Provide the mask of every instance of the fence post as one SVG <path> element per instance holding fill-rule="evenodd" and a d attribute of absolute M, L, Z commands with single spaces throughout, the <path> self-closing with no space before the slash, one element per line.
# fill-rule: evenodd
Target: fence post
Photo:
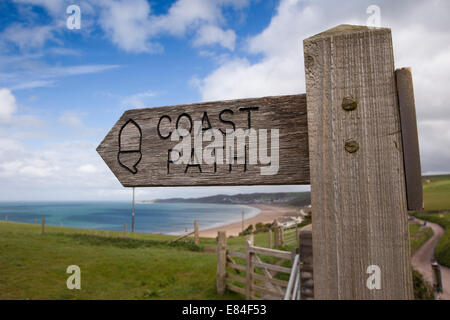
<path fill-rule="evenodd" d="M 8 222 L 8 215 L 5 215 L 5 221 Z"/>
<path fill-rule="evenodd" d="M 413 299 L 412 280 L 401 128 L 396 86 L 392 38 L 390 29 L 342 25 L 304 40 L 304 47 L 310 164 L 311 197 L 313 212 L 314 287 L 316 299 Z M 371 287 L 366 284 L 373 266 L 380 267 L 380 288 Z"/>
<path fill-rule="evenodd" d="M 45 216 L 43 216 L 42 219 L 42 227 L 41 234 L 44 234 L 45 232 Z"/>
<path fill-rule="evenodd" d="M 281 225 L 279 228 L 280 245 L 282 247 L 284 247 L 284 229 Z"/>
<path fill-rule="evenodd" d="M 218 238 L 217 253 L 218 257 L 217 262 L 217 277 L 216 281 L 217 291 L 220 295 L 224 294 L 226 289 L 226 270 L 227 252 L 226 245 L 227 247 L 226 240 L 227 242 L 226 235 L 226 231 L 218 231 Z"/>
<path fill-rule="evenodd" d="M 194 220 L 194 241 L 195 245 L 199 246 L 199 235 L 198 224 L 198 220 Z"/>
<path fill-rule="evenodd" d="M 280 238 L 279 233 L 279 227 L 275 227 L 274 230 L 274 247 L 275 249 L 279 248 L 279 242 Z"/>
<path fill-rule="evenodd" d="M 300 277 L 301 281 L 300 290 L 301 299 L 314 299 L 314 291 L 313 268 L 313 256 L 312 237 L 312 233 L 311 229 L 312 225 L 308 225 L 300 230 L 298 240 L 300 244 L 299 247 L 300 260 L 301 264 L 300 273 Z"/>
<path fill-rule="evenodd" d="M 268 247 L 271 248 L 272 248 L 272 229 L 269 229 L 268 234 Z"/>
<path fill-rule="evenodd" d="M 254 242 L 254 238 L 253 234 L 249 234 L 246 240 L 246 282 L 245 286 L 246 294 L 246 299 L 249 300 L 253 299 L 252 298 L 253 284 L 253 257 L 254 255 L 252 251 L 251 253 L 251 247 L 253 246 Z"/>
<path fill-rule="evenodd" d="M 127 225 L 128 224 L 124 223 L 123 235 L 124 239 L 127 235 Z"/>

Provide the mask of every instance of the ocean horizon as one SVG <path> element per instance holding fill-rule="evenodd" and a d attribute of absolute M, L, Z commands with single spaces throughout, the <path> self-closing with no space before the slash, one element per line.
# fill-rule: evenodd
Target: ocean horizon
<path fill-rule="evenodd" d="M 122 224 L 126 223 L 129 232 L 131 229 L 131 202 L 100 201 L 29 201 L 25 202 L 0 202 L 0 219 L 5 220 L 7 215 L 7 221 L 40 224 L 45 215 L 46 225 L 88 229 L 111 230 L 119 231 L 124 229 Z M 135 203 L 135 232 L 144 233 L 180 234 L 193 231 L 194 220 L 198 220 L 200 229 L 208 229 L 241 221 L 243 211 L 245 220 L 255 216 L 261 211 L 256 208 L 244 205 L 197 203 Z"/>

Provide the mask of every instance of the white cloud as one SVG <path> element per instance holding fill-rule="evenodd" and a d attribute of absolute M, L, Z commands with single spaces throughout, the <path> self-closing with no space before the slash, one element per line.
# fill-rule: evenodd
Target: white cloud
<path fill-rule="evenodd" d="M 319 8 L 306 5 L 304 2 L 290 0 L 281 2 L 268 27 L 259 34 L 248 39 L 246 43 L 248 54 L 263 54 L 263 59 L 255 63 L 250 63 L 246 57 L 240 58 L 234 57 L 223 62 L 219 67 L 200 82 L 199 88 L 203 100 L 210 100 L 251 97 L 299 93 L 304 89 L 304 81 L 302 45 L 301 41 L 310 33 L 318 29 L 324 17 Z"/>
<path fill-rule="evenodd" d="M 3 42 L 7 42 L 11 43 L 15 45 L 22 50 L 34 49 L 43 47 L 46 42 L 51 40 L 56 41 L 56 39 L 53 35 L 54 26 L 50 25 L 29 27 L 19 24 L 13 24 L 8 27 L 0 34 L 0 38 Z"/>
<path fill-rule="evenodd" d="M 227 49 L 234 50 L 236 36 L 233 30 L 229 29 L 225 30 L 220 26 L 227 22 L 222 13 L 222 8 L 227 6 L 239 10 L 248 5 L 248 1 L 221 1 L 199 0 L 179 0 L 172 4 L 166 14 L 154 15 L 149 4 L 146 0 L 139 0 L 125 1 L 102 1 L 102 11 L 100 15 L 100 23 L 108 38 L 123 50 L 131 52 L 162 52 L 162 46 L 153 40 L 157 37 L 166 34 L 179 37 L 185 36 L 187 33 L 196 31 L 193 44 L 197 46 L 218 44 Z"/>
<path fill-rule="evenodd" d="M 156 52 L 162 48 L 158 45 L 147 40 L 152 33 L 152 27 L 149 20 L 150 11 L 150 7 L 147 1 L 143 0 L 133 0 L 129 1 L 102 1 L 103 10 L 100 15 L 100 24 L 113 43 L 126 51 L 135 52 Z"/>
<path fill-rule="evenodd" d="M 122 98 L 120 102 L 123 107 L 132 108 L 139 108 L 148 107 L 149 105 L 148 106 L 149 99 L 154 97 L 158 94 L 157 93 L 152 91 L 145 91 L 147 92 L 138 93 Z"/>
<path fill-rule="evenodd" d="M 204 0 L 178 0 L 170 7 L 167 14 L 158 16 L 152 17 L 152 22 L 157 30 L 180 36 L 186 32 L 188 28 L 197 26 L 203 23 L 223 22 L 223 19 L 219 5 L 220 2 Z"/>
<path fill-rule="evenodd" d="M 78 169 L 79 172 L 84 173 L 90 174 L 91 173 L 96 173 L 98 170 L 99 169 L 95 166 L 91 164 L 87 164 L 80 166 Z"/>
<path fill-rule="evenodd" d="M 58 119 L 59 124 L 61 124 L 65 133 L 78 138 L 97 137 L 101 131 L 99 128 L 87 125 L 84 121 L 83 118 L 86 114 L 74 111 L 65 111 Z"/>
<path fill-rule="evenodd" d="M 64 125 L 76 130 L 80 130 L 80 129 L 84 128 L 84 124 L 81 118 L 77 115 L 73 114 L 69 112 L 64 113 L 59 119 L 59 123 L 60 122 Z"/>
<path fill-rule="evenodd" d="M 193 36 L 193 42 L 197 46 L 217 44 L 226 49 L 233 50 L 236 36 L 233 30 L 223 28 L 227 21 L 223 13 L 224 9 L 229 8 L 236 11 L 240 11 L 250 4 L 250 0 L 179 0 L 174 2 L 165 14 L 153 14 L 148 0 L 100 0 L 93 2 L 81 0 L 77 4 L 81 7 L 82 21 L 81 33 L 89 35 L 93 31 L 97 22 L 109 40 L 124 51 L 139 53 L 159 53 L 163 51 L 162 45 L 156 41 L 158 37 L 166 35 L 182 37 L 188 34 Z M 66 6 L 73 3 L 67 0 L 54 1 L 38 0 L 15 0 L 18 5 L 25 5 L 39 6 L 45 9 L 54 20 L 48 25 L 33 25 L 30 17 L 30 23 L 15 24 L 8 26 L 0 35 L 1 40 L 14 44 L 22 50 L 40 49 L 49 41 L 62 43 L 59 36 L 65 31 Z"/>
<path fill-rule="evenodd" d="M 366 13 L 367 3 L 355 0 L 343 2 L 327 0 L 282 0 L 268 26 L 258 34 L 249 37 L 244 45 L 246 49 L 246 55 L 230 57 L 222 61 L 218 67 L 202 79 L 194 77 L 192 81 L 198 88 L 203 100 L 207 101 L 214 100 L 289 94 L 305 92 L 303 56 L 303 39 L 343 23 L 365 24 L 368 16 Z M 446 14 L 450 8 L 450 3 L 443 1 L 394 1 L 380 0 L 377 4 L 381 9 L 382 26 L 392 27 L 397 67 L 411 66 L 413 71 L 417 114 L 418 118 L 423 171 L 450 171 L 450 155 L 447 151 L 450 144 L 450 137 L 446 126 L 450 121 L 450 109 L 447 104 L 450 99 L 450 92 L 447 88 L 450 81 L 450 31 Z M 255 61 L 251 59 L 255 54 L 262 58 Z"/>
<path fill-rule="evenodd" d="M 42 87 L 46 87 L 50 86 L 55 82 L 51 80 L 34 80 L 32 81 L 24 82 L 13 86 L 11 89 L 13 90 L 32 89 Z"/>
<path fill-rule="evenodd" d="M 14 96 L 9 89 L 5 88 L 1 88 L 0 91 L 0 122 L 7 122 L 11 120 L 13 116 L 17 109 L 16 100 Z"/>
<path fill-rule="evenodd" d="M 28 185 L 34 188 L 50 188 L 54 189 L 65 188 L 69 189 L 74 188 L 78 189 L 87 188 L 108 188 L 113 186 L 117 187 L 120 185 L 109 172 L 109 170 L 95 151 L 96 145 L 92 143 L 80 141 L 71 141 L 60 143 L 48 144 L 38 148 L 33 148 L 22 143 L 16 140 L 9 139 L 8 144 L 2 145 L 2 149 L 0 153 L 0 176 L 3 182 L 0 186 L 1 194 L 0 198 L 7 201 L 10 188 L 18 190 Z M 51 195 L 46 196 L 51 198 Z"/>
<path fill-rule="evenodd" d="M 110 65 L 94 64 L 80 65 L 58 66 L 57 67 L 44 65 L 34 60 L 34 57 L 28 58 L 24 56 L 22 60 L 20 57 L 8 57 L 11 62 L 16 61 L 20 66 L 19 70 L 16 69 L 17 64 L 12 64 L 6 65 L 2 68 L 6 71 L 10 68 L 13 68 L 3 76 L 0 72 L 0 85 L 5 85 L 6 83 L 13 90 L 35 89 L 36 88 L 53 86 L 58 78 L 72 76 L 99 73 L 115 69 L 121 67 L 118 65 Z"/>
<path fill-rule="evenodd" d="M 212 25 L 205 25 L 198 30 L 196 39 L 194 41 L 194 45 L 197 46 L 219 44 L 223 47 L 233 51 L 235 46 L 236 35 L 234 31 L 230 29 L 224 30 L 216 26 Z"/>
<path fill-rule="evenodd" d="M 79 75 L 86 74 L 97 73 L 113 69 L 120 67 L 119 65 L 79 65 L 75 66 L 55 67 L 48 68 L 45 72 L 48 74 L 45 76 L 52 77 L 66 76 Z"/>
<path fill-rule="evenodd" d="M 68 1 L 62 0 L 14 0 L 15 3 L 24 4 L 29 4 L 46 8 L 52 15 L 64 14 Z"/>

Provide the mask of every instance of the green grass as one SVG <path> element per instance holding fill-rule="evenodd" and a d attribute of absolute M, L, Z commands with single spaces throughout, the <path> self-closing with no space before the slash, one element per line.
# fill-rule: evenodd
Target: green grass
<path fill-rule="evenodd" d="M 424 209 L 428 211 L 445 210 L 450 209 L 450 176 L 449 175 L 445 176 L 435 176 L 425 177 L 424 180 L 428 180 L 432 182 L 423 185 Z"/>
<path fill-rule="evenodd" d="M 439 176 L 433 176 L 423 177 L 424 184 L 423 188 L 424 194 L 425 211 L 414 212 L 414 215 L 418 218 L 439 224 L 445 229 L 445 233 L 438 242 L 435 249 L 435 256 L 437 261 L 442 265 L 450 267 L 450 175 L 443 175 Z"/>
<path fill-rule="evenodd" d="M 222 296 L 216 294 L 216 279 L 217 257 L 215 252 L 217 239 L 201 238 L 199 246 L 194 245 L 192 240 L 170 243 L 175 237 L 166 235 L 130 233 L 124 238 L 121 232 L 55 227 L 47 226 L 45 234 L 41 235 L 41 226 L 37 225 L 0 221 L 0 299 L 243 299 L 241 295 L 229 292 Z M 66 272 L 68 265 L 78 265 L 81 269 L 81 290 L 67 290 L 66 281 L 69 276 Z M 227 249 L 245 252 L 245 237 L 232 237 L 227 239 Z M 268 247 L 268 233 L 254 234 L 254 245 Z M 264 262 L 274 263 L 271 258 L 262 256 Z M 289 251 L 294 245 L 282 248 Z"/>
<path fill-rule="evenodd" d="M 42 236 L 40 225 L 17 223 L 0 221 L 0 299 L 243 299 L 242 295 L 229 292 L 222 296 L 216 294 L 216 239 L 201 238 L 201 247 L 194 246 L 192 240 L 171 244 L 173 236 L 150 234 L 130 234 L 124 239 L 121 232 L 92 230 L 56 227 L 46 227 L 46 233 Z M 81 268 L 81 290 L 68 290 L 66 286 L 67 277 L 66 268 L 74 264 Z M 411 225 L 411 249 L 418 248 L 429 236 L 429 230 Z M 245 237 L 233 237 L 227 239 L 227 246 L 229 250 L 245 252 Z M 268 247 L 268 233 L 254 234 L 254 245 Z M 275 263 L 277 259 L 261 255 L 262 262 Z M 288 275 L 280 273 L 275 277 L 288 281 Z M 289 251 L 296 246 L 293 244 L 282 249 Z M 283 261 L 280 265 L 289 267 L 288 261 Z M 416 286 L 423 288 L 419 281 Z M 256 272 L 261 273 L 257 268 Z"/>
<path fill-rule="evenodd" d="M 410 232 L 410 238 L 411 254 L 413 254 L 429 239 L 433 236 L 433 232 L 431 228 L 427 227 L 424 227 L 418 224 L 412 224 L 409 226 Z"/>
<path fill-rule="evenodd" d="M 202 249 L 190 243 L 169 245 L 168 241 L 174 237 L 159 235 L 135 234 L 133 238 L 121 238 L 121 232 L 87 230 L 53 227 L 47 227 L 44 235 L 40 235 L 40 226 L 20 223 L 0 222 L 0 299 L 239 299 L 239 295 L 230 293 L 220 296 L 216 294 L 216 253 L 198 252 Z M 66 286 L 67 277 L 66 268 L 74 264 L 81 268 L 81 290 L 68 290 Z"/>

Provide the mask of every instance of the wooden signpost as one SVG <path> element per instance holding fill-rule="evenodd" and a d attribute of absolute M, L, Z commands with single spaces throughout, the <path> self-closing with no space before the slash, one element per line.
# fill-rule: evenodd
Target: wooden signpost
<path fill-rule="evenodd" d="M 127 187 L 164 186 L 239 185 L 275 185 L 310 184 L 313 213 L 313 237 L 314 295 L 316 299 L 413 299 L 407 209 L 419 209 L 422 203 L 420 163 L 411 75 L 407 68 L 395 72 L 390 29 L 342 25 L 304 40 L 304 53 L 307 94 L 214 102 L 126 111 L 97 148 L 98 152 L 122 184 Z M 277 129 L 279 133 L 279 168 L 274 175 L 261 175 L 261 163 L 251 164 L 247 161 L 247 148 L 244 163 L 229 165 L 188 163 L 184 165 L 172 163 L 169 155 L 176 142 L 169 139 L 179 127 L 192 132 L 196 121 L 201 121 L 201 131 L 216 128 L 226 135 L 226 129 Z M 267 153 L 274 152 L 267 143 Z"/>
<path fill-rule="evenodd" d="M 126 111 L 98 147 L 97 151 L 122 184 L 127 187 L 235 185 L 284 185 L 309 184 L 309 166 L 306 103 L 306 95 L 297 95 L 235 100 L 155 108 L 139 109 Z M 205 131 L 212 128 L 218 129 L 225 134 L 227 129 L 267 129 L 267 135 L 270 139 L 270 130 L 279 129 L 279 169 L 276 175 L 260 175 L 261 164 L 250 164 L 248 150 L 243 164 L 237 164 L 237 159 L 233 165 L 226 164 L 225 149 L 223 153 L 223 164 L 174 164 L 170 156 L 170 152 L 178 142 L 170 140 L 176 129 L 182 128 L 194 135 L 194 121 L 201 121 L 201 129 Z M 267 151 L 269 156 L 271 151 L 269 142 Z M 212 141 L 203 143 L 205 148 Z"/>

